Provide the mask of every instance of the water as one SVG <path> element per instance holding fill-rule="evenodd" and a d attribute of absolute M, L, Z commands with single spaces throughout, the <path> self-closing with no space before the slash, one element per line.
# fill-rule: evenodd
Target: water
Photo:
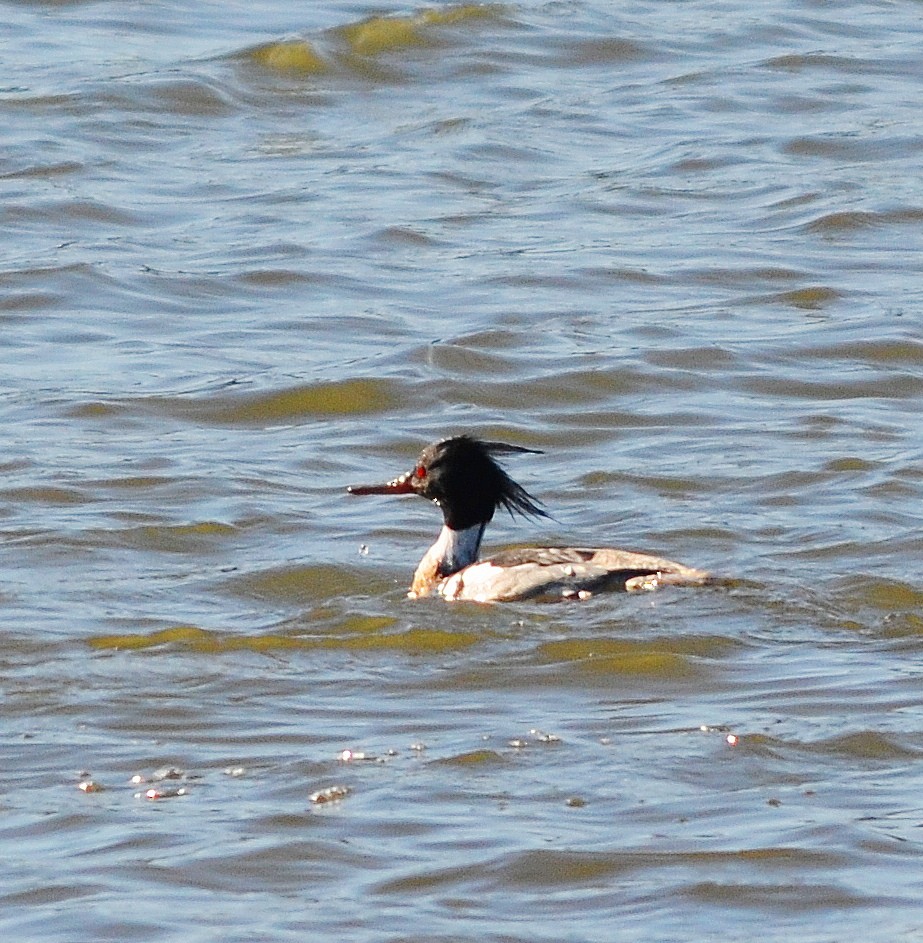
<path fill-rule="evenodd" d="M 0 927 L 13 939 L 477 941 L 918 939 L 923 932 L 923 750 L 921 545 L 923 348 L 919 324 L 923 219 L 919 5 L 907 4 L 561 3 L 375 8 L 345 1 L 321 5 L 13 3 L 4 4 L 0 395 L 2 775 L 0 779 Z M 424 501 L 349 498 L 345 485 L 401 473 L 428 440 L 467 430 L 545 451 L 509 460 L 511 472 L 554 513 L 542 526 L 497 517 L 488 544 L 573 541 L 650 550 L 729 577 L 724 587 L 595 598 L 582 605 L 449 606 L 403 598 L 414 566 L 439 524 Z"/>

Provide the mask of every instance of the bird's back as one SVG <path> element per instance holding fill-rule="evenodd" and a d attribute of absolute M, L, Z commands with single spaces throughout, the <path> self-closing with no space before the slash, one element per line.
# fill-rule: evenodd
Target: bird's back
<path fill-rule="evenodd" d="M 634 591 L 654 589 L 663 585 L 701 585 L 708 580 L 708 573 L 663 558 L 635 552 L 608 548 L 543 547 L 539 548 L 519 548 L 503 551 L 486 560 L 475 563 L 447 578 L 438 590 L 445 598 L 483 602 L 525 599 L 554 599 L 585 598 L 601 591 Z"/>

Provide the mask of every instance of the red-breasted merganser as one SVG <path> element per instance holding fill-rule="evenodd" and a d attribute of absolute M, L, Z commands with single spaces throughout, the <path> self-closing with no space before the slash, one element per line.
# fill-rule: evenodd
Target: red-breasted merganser
<path fill-rule="evenodd" d="M 607 548 L 528 548 L 507 550 L 481 562 L 477 559 L 484 531 L 498 507 L 533 518 L 549 516 L 536 500 L 497 463 L 495 456 L 537 452 L 532 449 L 462 435 L 436 442 L 423 450 L 412 470 L 385 484 L 351 486 L 346 490 L 355 495 L 416 494 L 432 500 L 443 510 L 444 523 L 440 535 L 418 565 L 408 595 L 413 599 L 437 594 L 445 599 L 484 602 L 530 599 L 587 598 L 600 590 L 650 590 L 662 585 L 701 585 L 709 580 L 707 572 L 647 554 Z"/>

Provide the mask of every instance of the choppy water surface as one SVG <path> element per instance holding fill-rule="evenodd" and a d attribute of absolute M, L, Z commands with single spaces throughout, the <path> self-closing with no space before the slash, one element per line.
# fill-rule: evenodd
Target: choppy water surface
<path fill-rule="evenodd" d="M 325 4 L 5 3 L 0 86 L 3 251 L 0 260 L 0 670 L 3 756 L 0 780 L 0 927 L 15 940 L 353 941 L 818 940 L 919 940 L 923 934 L 923 460 L 921 9 L 918 3 L 558 3 L 373 7 L 342 0 Z M 556 605 L 450 606 L 405 600 L 404 587 L 439 518 L 423 501 L 349 498 L 345 484 L 401 473 L 427 440 L 465 429 L 545 451 L 513 460 L 513 472 L 556 516 L 543 527 L 497 518 L 489 543 L 574 541 L 651 550 L 729 576 L 727 586 Z"/>

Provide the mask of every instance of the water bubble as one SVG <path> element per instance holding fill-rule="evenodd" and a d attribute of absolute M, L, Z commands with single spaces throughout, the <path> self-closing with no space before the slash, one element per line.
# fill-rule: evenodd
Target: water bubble
<path fill-rule="evenodd" d="M 311 793 L 308 798 L 312 804 L 323 804 L 344 799 L 350 792 L 349 787 L 341 785 L 336 785 Z"/>
<path fill-rule="evenodd" d="M 151 788 L 142 793 L 136 794 L 136 798 L 144 798 L 152 801 L 169 798 L 173 798 L 188 795 L 186 787 L 180 787 L 160 786 Z"/>
<path fill-rule="evenodd" d="M 369 757 L 365 752 L 355 751 L 349 749 L 345 749 L 336 756 L 338 760 L 345 763 L 374 759 L 373 757 Z"/>

